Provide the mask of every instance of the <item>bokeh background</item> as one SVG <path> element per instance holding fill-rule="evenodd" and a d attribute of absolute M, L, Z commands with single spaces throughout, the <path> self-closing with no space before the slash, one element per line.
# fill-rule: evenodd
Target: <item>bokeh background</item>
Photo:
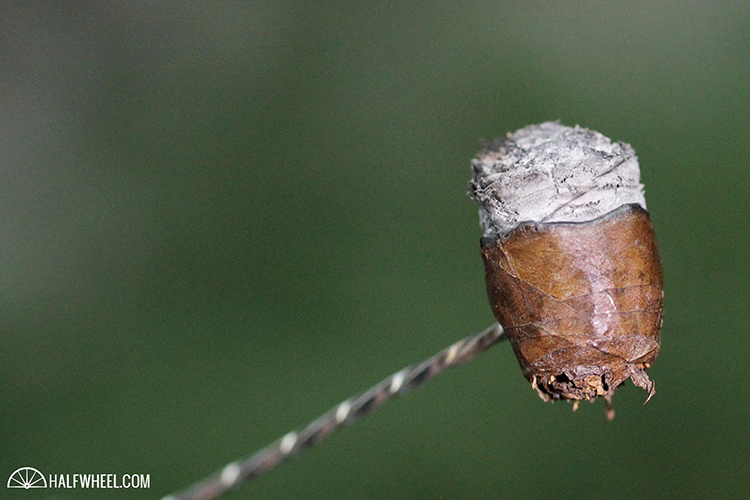
<path fill-rule="evenodd" d="M 485 297 L 476 206 L 465 196 L 471 160 L 484 138 L 490 139 L 529 124 L 555 119 L 591 128 L 637 149 L 665 269 L 666 305 L 662 354 L 651 370 L 658 394 L 644 407 L 645 392 L 628 383 L 615 394 L 616 420 L 607 422 L 602 401 L 571 412 L 571 405 L 542 403 L 524 379 L 508 345 L 503 343 L 464 367 L 447 373 L 229 496 L 236 499 L 317 498 L 741 498 L 750 492 L 747 380 L 750 175 L 750 11 L 748 2 L 670 2 L 327 2 L 201 3 L 101 2 L 4 4 L 0 23 L 0 498 L 29 499 L 159 498 L 194 481 L 292 430 L 407 364 L 421 360 L 494 321 Z M 9 473 L 24 465 L 49 473 L 149 473 L 150 490 L 6 490 Z"/>

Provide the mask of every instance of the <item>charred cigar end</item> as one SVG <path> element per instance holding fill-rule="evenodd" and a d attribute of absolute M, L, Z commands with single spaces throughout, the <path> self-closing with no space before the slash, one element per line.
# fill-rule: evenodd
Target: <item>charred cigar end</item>
<path fill-rule="evenodd" d="M 480 204 L 480 219 L 486 234 L 481 241 L 488 295 L 494 314 L 507 333 L 523 373 L 543 400 L 590 400 L 602 397 L 609 399 L 618 386 L 628 379 L 652 396 L 655 388 L 645 371 L 659 354 L 663 306 L 662 272 L 651 219 L 645 208 L 637 162 L 629 145 L 613 144 L 596 132 L 549 123 L 517 131 L 476 160 L 472 195 Z M 587 166 L 580 153 L 581 143 L 591 143 L 594 154 Z M 535 195 L 555 199 L 554 193 L 562 193 L 557 200 L 534 199 Z M 598 199 L 598 192 L 610 188 L 616 189 Z"/>

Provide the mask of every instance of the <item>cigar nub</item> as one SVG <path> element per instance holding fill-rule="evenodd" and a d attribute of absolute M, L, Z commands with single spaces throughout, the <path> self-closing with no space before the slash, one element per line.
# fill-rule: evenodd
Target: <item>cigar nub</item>
<path fill-rule="evenodd" d="M 481 249 L 485 265 L 487 291 L 494 314 L 506 330 L 525 377 L 544 400 L 555 399 L 589 400 L 602 396 L 608 398 L 627 378 L 653 395 L 654 385 L 644 372 L 658 355 L 663 306 L 662 272 L 652 224 L 646 206 L 637 157 L 629 144 L 613 142 L 595 131 L 550 122 L 527 127 L 491 143 L 474 159 L 470 195 L 478 204 L 482 230 Z"/>

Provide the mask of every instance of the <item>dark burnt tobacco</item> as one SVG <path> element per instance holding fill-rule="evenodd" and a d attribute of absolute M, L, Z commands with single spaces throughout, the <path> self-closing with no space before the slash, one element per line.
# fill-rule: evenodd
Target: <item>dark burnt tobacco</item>
<path fill-rule="evenodd" d="M 481 241 L 488 295 L 495 317 L 505 329 L 524 375 L 543 399 L 593 400 L 600 396 L 608 399 L 627 378 L 653 396 L 654 384 L 645 373 L 659 353 L 663 306 L 662 273 L 652 222 L 646 209 L 636 156 L 628 144 L 614 143 L 594 131 L 548 123 L 523 129 L 489 146 L 475 161 L 471 195 L 480 203 L 480 215 L 485 234 Z"/>

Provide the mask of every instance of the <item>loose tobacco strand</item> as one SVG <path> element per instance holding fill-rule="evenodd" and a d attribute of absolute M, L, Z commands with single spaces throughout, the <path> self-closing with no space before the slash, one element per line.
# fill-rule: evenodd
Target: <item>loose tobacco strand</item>
<path fill-rule="evenodd" d="M 351 424 L 374 410 L 392 397 L 402 394 L 428 381 L 448 368 L 467 362 L 496 343 L 507 338 L 503 329 L 497 322 L 482 332 L 459 341 L 419 364 L 409 366 L 388 377 L 365 392 L 347 399 L 301 429 L 289 433 L 245 459 L 230 463 L 220 470 L 186 490 L 166 496 L 161 500 L 212 500 L 250 480 L 271 470 L 285 460 L 299 453 L 317 443 L 342 426 Z"/>

